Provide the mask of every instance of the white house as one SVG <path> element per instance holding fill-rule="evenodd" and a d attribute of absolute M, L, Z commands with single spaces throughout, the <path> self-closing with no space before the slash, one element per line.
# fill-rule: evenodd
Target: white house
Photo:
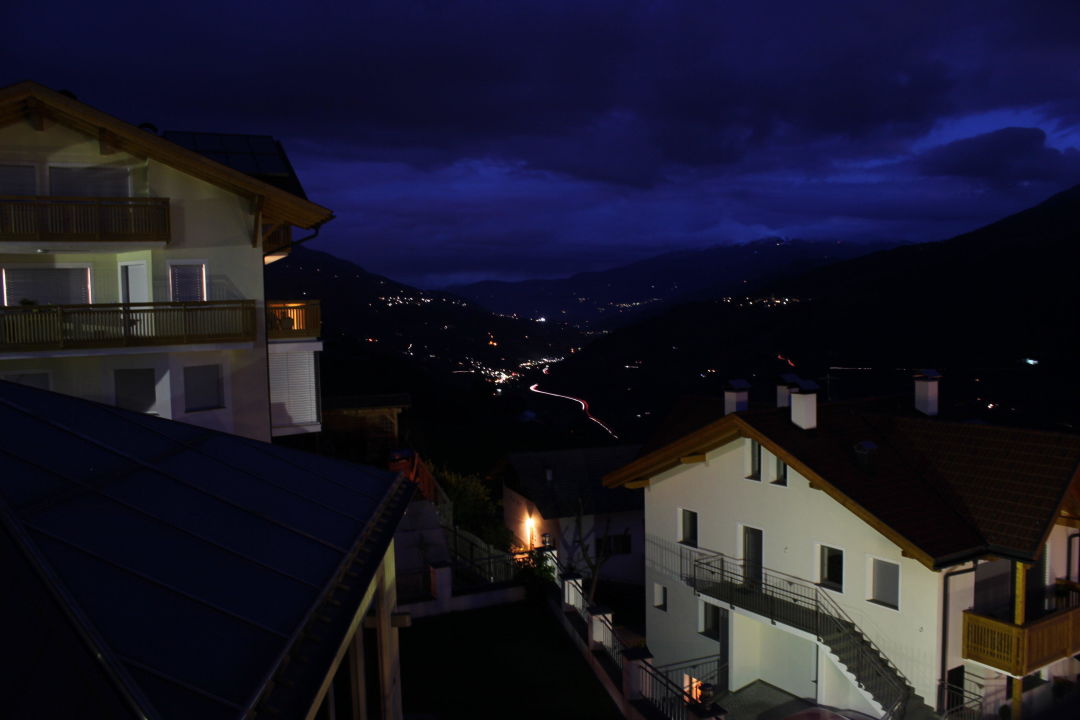
<path fill-rule="evenodd" d="M 951 422 L 937 418 L 937 375 L 917 378 L 917 410 L 896 400 L 818 405 L 814 387 L 782 384 L 777 397 L 781 407 L 729 413 L 704 426 L 690 427 L 604 478 L 607 486 L 643 489 L 647 540 L 647 638 L 657 666 L 717 654 L 729 667 L 720 690 L 737 689 L 757 678 L 825 705 L 858 710 L 879 717 L 918 717 L 962 706 L 976 717 L 995 717 L 1006 704 L 1014 717 L 1047 701 L 1053 687 L 1036 679 L 1075 678 L 1080 665 L 1071 657 L 1080 651 L 1080 585 L 1070 542 L 1080 536 L 1080 436 Z M 727 411 L 745 409 L 745 398 L 729 394 Z"/>
<path fill-rule="evenodd" d="M 626 490 L 606 491 L 600 482 L 606 473 L 630 461 L 638 451 L 638 445 L 514 453 L 507 458 L 507 470 L 503 475 L 503 506 L 504 522 L 522 548 L 530 549 L 542 546 L 545 539 L 557 551 L 560 564 L 589 575 L 589 566 L 583 556 L 606 558 L 600 569 L 600 579 L 639 585 L 644 581 L 642 573 L 645 547 L 642 502 L 640 494 Z"/>
<path fill-rule="evenodd" d="M 333 217 L 330 211 L 268 181 L 277 166 L 260 169 L 261 158 L 282 165 L 281 147 L 257 148 L 249 136 L 234 136 L 220 154 L 190 149 L 123 122 L 63 94 L 28 82 L 0 89 L 0 378 L 262 440 L 278 435 L 319 430 L 317 364 L 319 315 L 317 301 L 266 302 L 263 283 L 263 265 L 285 253 L 291 227 L 315 229 Z M 252 172 L 241 172 L 226 163 L 242 166 L 246 158 Z"/>

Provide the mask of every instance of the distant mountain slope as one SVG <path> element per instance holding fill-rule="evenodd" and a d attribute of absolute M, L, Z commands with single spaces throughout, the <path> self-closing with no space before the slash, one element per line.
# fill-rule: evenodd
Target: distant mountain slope
<path fill-rule="evenodd" d="M 451 292 L 497 312 L 528 317 L 560 318 L 575 323 L 609 327 L 627 323 L 638 317 L 643 309 L 655 311 L 667 304 L 741 293 L 746 287 L 874 251 L 882 245 L 769 238 L 745 244 L 677 251 L 603 271 L 580 273 L 565 279 L 524 281 L 515 283 L 490 281 L 446 288 Z"/>
<path fill-rule="evenodd" d="M 304 248 L 295 248 L 289 256 L 266 267 L 267 297 L 280 300 L 314 298 L 321 300 L 323 320 L 323 339 L 329 342 L 344 340 L 366 344 L 382 353 L 408 357 L 426 365 L 453 372 L 487 369 L 511 371 L 530 358 L 567 354 L 581 340 L 576 330 L 549 324 L 498 316 L 459 298 L 440 292 L 423 291 L 368 272 L 355 264 L 328 254 Z"/>
<path fill-rule="evenodd" d="M 997 368 L 1041 378 L 1022 401 L 1048 417 L 1077 417 L 1080 382 L 1075 366 L 1080 345 L 1080 280 L 1080 190 L 1079 186 L 1059 194 L 1033 208 L 946 241 L 895 248 L 810 271 L 799 277 L 760 283 L 750 293 L 797 297 L 798 303 L 775 307 L 706 302 L 684 305 L 600 339 L 553 370 L 547 386 L 586 395 L 596 413 L 611 423 L 636 424 L 638 415 L 658 412 L 682 393 L 717 393 L 724 378 L 758 375 L 771 381 L 771 374 L 783 367 L 810 377 L 820 377 L 829 366 L 960 369 Z M 983 393 L 984 406 L 999 405 Z"/>

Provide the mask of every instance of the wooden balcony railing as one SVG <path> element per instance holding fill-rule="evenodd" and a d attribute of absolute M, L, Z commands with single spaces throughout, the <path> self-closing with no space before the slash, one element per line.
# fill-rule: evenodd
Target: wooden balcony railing
<path fill-rule="evenodd" d="M 150 346 L 181 344 L 254 341 L 255 337 L 255 302 L 251 300 L 199 302 L 163 302 L 132 304 L 100 304 L 0 307 L 0 352 Z"/>
<path fill-rule="evenodd" d="M 41 243 L 90 241 L 151 242 L 168 242 L 170 238 L 170 211 L 168 198 L 120 197 L 105 198 L 83 197 L 11 196 L 0 196 L 0 241 L 20 241 Z"/>
<path fill-rule="evenodd" d="M 268 339 L 295 339 L 316 338 L 320 336 L 321 320 L 321 306 L 319 300 L 307 300 L 303 301 L 267 301 L 267 333 Z"/>
<path fill-rule="evenodd" d="M 993 667 L 1015 676 L 1025 676 L 1055 661 L 1080 653 L 1080 608 L 1075 607 L 1056 611 L 1021 626 L 965 611 L 963 622 L 963 644 L 962 657 Z"/>

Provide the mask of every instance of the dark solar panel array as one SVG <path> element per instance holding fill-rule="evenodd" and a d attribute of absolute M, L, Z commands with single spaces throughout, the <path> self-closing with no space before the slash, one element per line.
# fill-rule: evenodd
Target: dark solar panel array
<path fill-rule="evenodd" d="M 167 131 L 161 134 L 165 139 L 198 153 L 210 159 L 261 180 L 293 194 L 306 198 L 304 191 L 281 145 L 270 136 L 192 132 Z"/>
<path fill-rule="evenodd" d="M 233 718 L 240 714 L 361 534 L 390 488 L 394 477 L 388 473 L 0 381 L 0 507 L 43 556 L 49 567 L 162 717 Z"/>

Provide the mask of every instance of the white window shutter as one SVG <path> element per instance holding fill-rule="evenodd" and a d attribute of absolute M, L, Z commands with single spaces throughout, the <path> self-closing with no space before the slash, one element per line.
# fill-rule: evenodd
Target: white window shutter
<path fill-rule="evenodd" d="M 270 391 L 271 401 L 271 419 L 273 427 L 285 427 L 320 423 L 319 404 L 319 393 L 315 352 L 295 352 L 293 353 L 276 353 L 269 356 Z"/>

